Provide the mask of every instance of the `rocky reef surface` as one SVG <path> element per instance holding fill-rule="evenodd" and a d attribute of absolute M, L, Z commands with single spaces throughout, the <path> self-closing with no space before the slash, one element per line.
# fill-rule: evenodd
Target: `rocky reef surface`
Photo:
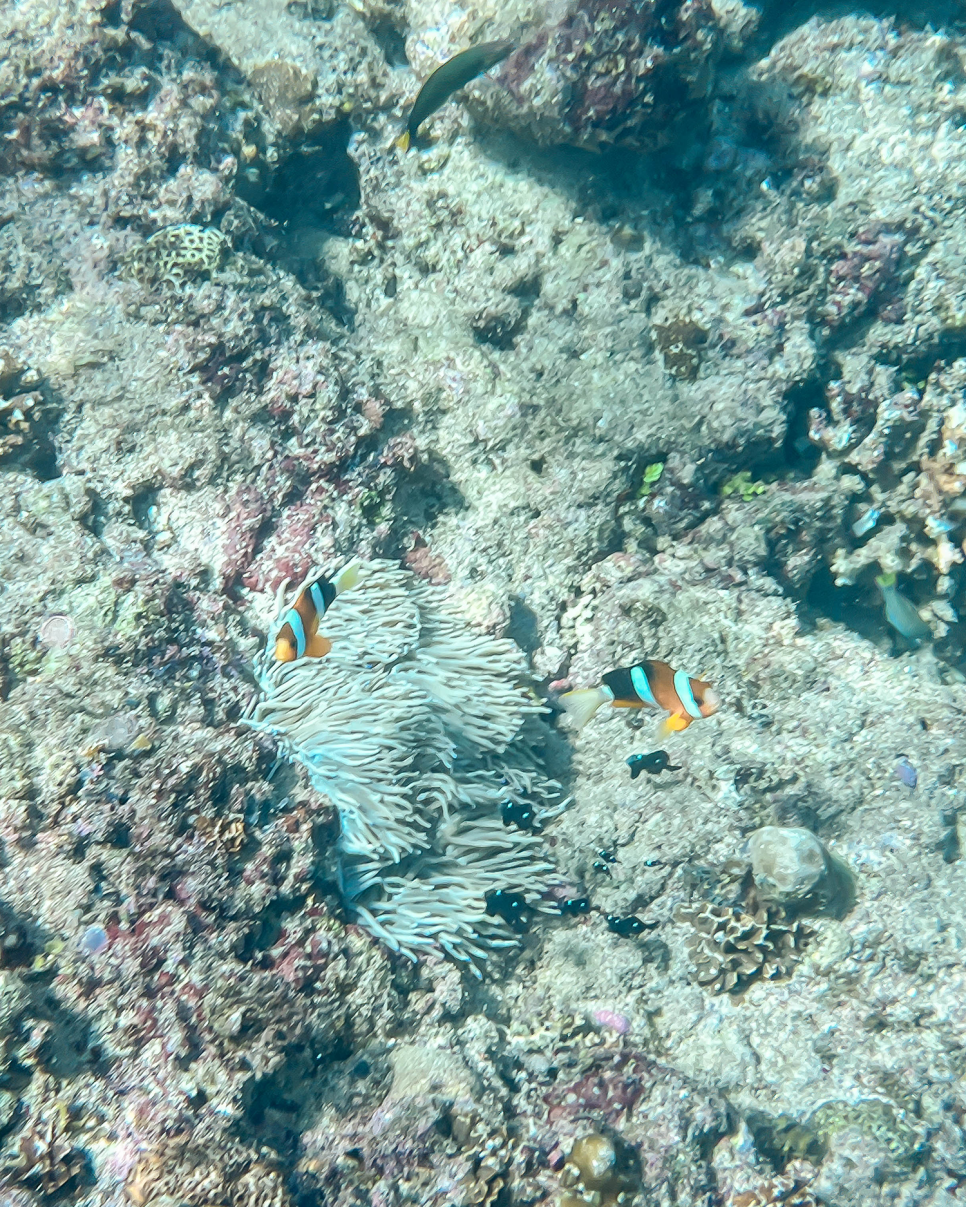
<path fill-rule="evenodd" d="M 470 1205 L 955 1207 L 966 1184 L 966 913 L 960 847 L 966 717 L 962 612 L 966 513 L 966 34 L 943 5 L 875 15 L 735 0 L 484 0 L 462 9 L 436 0 L 59 0 L 26 0 L 0 9 L 0 1201 L 3 1207 L 377 1207 Z M 722 708 L 666 743 L 676 769 L 631 780 L 624 760 L 655 747 L 653 718 L 604 709 L 579 736 L 557 723 L 556 766 L 570 805 L 540 835 L 558 879 L 513 950 L 492 955 L 482 981 L 441 956 L 395 956 L 358 925 L 340 890 L 337 812 L 271 740 L 241 727 L 280 587 L 324 561 L 356 555 L 401 561 L 476 629 L 517 642 L 545 699 L 650 656 L 713 681 Z M 472 41 L 512 38 L 516 51 L 427 120 L 410 154 L 392 147 L 422 78 Z M 932 640 L 887 625 L 876 574 L 892 574 Z"/>

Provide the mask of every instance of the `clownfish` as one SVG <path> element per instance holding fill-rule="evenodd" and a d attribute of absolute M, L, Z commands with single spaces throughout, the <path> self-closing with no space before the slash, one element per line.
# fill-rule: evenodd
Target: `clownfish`
<path fill-rule="evenodd" d="M 290 662 L 302 657 L 322 658 L 332 649 L 332 643 L 317 632 L 320 619 L 340 593 L 356 585 L 360 577 L 359 563 L 351 562 L 331 580 L 323 575 L 300 592 L 293 605 L 285 614 L 277 635 L 274 652 L 275 660 L 282 662 Z"/>
<path fill-rule="evenodd" d="M 695 720 L 713 715 L 721 704 L 719 698 L 708 683 L 690 676 L 686 672 L 673 670 L 667 663 L 660 661 L 644 661 L 634 666 L 612 670 L 602 676 L 601 685 L 595 688 L 570 691 L 561 696 L 561 702 L 578 730 L 583 728 L 603 704 L 610 703 L 615 707 L 630 708 L 654 707 L 665 710 L 669 714 L 660 727 L 661 737 L 684 730 Z"/>

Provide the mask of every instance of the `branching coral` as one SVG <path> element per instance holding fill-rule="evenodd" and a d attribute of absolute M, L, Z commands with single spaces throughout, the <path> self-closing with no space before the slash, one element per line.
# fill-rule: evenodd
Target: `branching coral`
<path fill-rule="evenodd" d="M 537 716 L 543 709 L 526 688 L 523 659 L 513 644 L 477 634 L 440 608 L 440 593 L 390 562 L 367 562 L 359 585 L 339 596 L 323 623 L 333 649 L 327 657 L 277 664 L 268 649 L 257 668 L 262 694 L 247 717 L 248 725 L 277 736 L 285 755 L 306 767 L 314 787 L 329 797 L 340 813 L 343 890 L 359 923 L 394 950 L 411 956 L 436 944 L 457 960 L 483 960 L 488 948 L 515 943 L 505 922 L 487 913 L 488 893 L 521 893 L 529 905 L 539 899 L 551 872 L 538 837 L 502 825 L 499 808 L 504 801 L 526 802 L 545 818 L 556 805 L 561 789 L 541 768 L 539 752 L 543 734 Z"/>
<path fill-rule="evenodd" d="M 911 572 L 927 560 L 938 570 L 940 593 L 951 594 L 955 586 L 949 572 L 963 559 L 960 530 L 966 510 L 961 498 L 966 484 L 966 463 L 961 452 L 964 445 L 964 409 L 961 402 L 966 363 L 961 359 L 934 371 L 923 384 L 903 383 L 895 368 L 855 365 L 826 388 L 826 407 L 811 410 L 809 436 L 836 463 L 856 469 L 862 478 L 841 477 L 842 487 L 852 487 L 864 497 L 857 497 L 852 532 L 859 544 L 837 548 L 830 561 L 838 584 L 857 582 L 866 566 L 877 565 L 885 572 Z"/>

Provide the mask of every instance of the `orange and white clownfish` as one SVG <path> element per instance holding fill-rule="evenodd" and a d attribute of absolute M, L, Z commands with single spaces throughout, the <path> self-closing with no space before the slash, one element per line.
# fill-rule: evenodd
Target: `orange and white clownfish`
<path fill-rule="evenodd" d="M 332 649 L 332 642 L 318 633 L 318 622 L 340 593 L 356 585 L 360 577 L 359 563 L 351 562 L 331 580 L 324 575 L 303 589 L 284 616 L 276 638 L 274 653 L 276 661 L 291 662 L 303 657 L 322 658 Z"/>
<path fill-rule="evenodd" d="M 721 701 L 708 682 L 689 676 L 686 672 L 673 670 L 666 662 L 651 660 L 629 667 L 612 670 L 602 676 L 601 685 L 595 688 L 570 691 L 561 696 L 561 702 L 579 731 L 606 702 L 616 707 L 631 708 L 653 707 L 665 710 L 669 714 L 660 727 L 661 736 L 685 730 L 694 720 L 714 715 Z"/>

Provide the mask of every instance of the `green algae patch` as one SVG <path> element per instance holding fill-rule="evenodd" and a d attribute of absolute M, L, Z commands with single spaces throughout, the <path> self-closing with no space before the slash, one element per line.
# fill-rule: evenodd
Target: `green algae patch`
<path fill-rule="evenodd" d="M 733 495 L 738 494 L 744 502 L 749 502 L 755 497 L 764 493 L 768 489 L 764 482 L 753 481 L 750 471 L 741 471 L 724 481 L 720 488 L 720 493 L 723 498 L 727 498 Z"/>

